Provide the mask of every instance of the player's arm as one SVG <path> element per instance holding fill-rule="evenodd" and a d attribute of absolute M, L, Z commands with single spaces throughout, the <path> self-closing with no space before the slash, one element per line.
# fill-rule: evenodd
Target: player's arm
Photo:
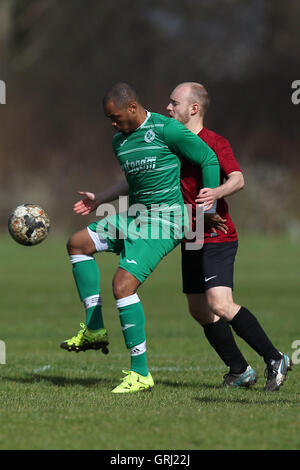
<path fill-rule="evenodd" d="M 129 192 L 129 188 L 128 184 L 126 180 L 122 180 L 122 181 L 110 187 L 103 191 L 98 193 L 94 193 L 85 191 L 77 191 L 80 195 L 85 196 L 75 204 L 73 208 L 74 212 L 83 216 L 87 215 L 94 211 L 99 205 L 104 203 L 113 201 L 122 195 L 126 196 Z"/>
<path fill-rule="evenodd" d="M 218 160 L 212 149 L 197 136 L 190 131 L 183 125 L 174 119 L 173 119 L 165 126 L 164 133 L 166 142 L 170 149 L 180 157 L 186 158 L 196 164 L 200 165 L 202 169 L 202 177 L 203 185 L 208 188 L 216 188 L 220 183 L 220 168 Z M 215 207 L 212 207 L 214 203 L 207 204 L 207 210 L 215 212 Z"/>
<path fill-rule="evenodd" d="M 242 172 L 236 171 L 227 175 L 227 179 L 225 183 L 216 188 L 202 188 L 199 193 L 199 194 L 195 200 L 196 204 L 202 204 L 207 205 L 214 201 L 231 195 L 241 190 L 244 186 L 244 178 Z M 221 218 L 219 214 L 217 213 L 212 215 L 205 217 L 205 222 L 207 227 L 212 230 L 215 234 L 217 229 L 225 233 L 227 233 L 228 228 L 226 225 L 226 219 Z"/>
<path fill-rule="evenodd" d="M 239 191 L 243 188 L 245 184 L 243 175 L 241 171 L 235 171 L 227 174 L 227 180 L 221 185 L 215 188 L 209 188 L 205 187 L 201 189 L 195 201 L 199 204 L 209 204 L 213 201 L 229 196 Z"/>
<path fill-rule="evenodd" d="M 240 167 L 236 159 L 231 146 L 227 139 L 221 136 L 217 136 L 216 145 L 215 149 L 220 165 L 221 170 L 226 176 L 226 182 L 217 188 L 215 192 L 211 193 L 211 188 L 202 188 L 196 200 L 196 202 L 205 204 L 216 197 L 219 199 L 223 197 L 229 196 L 235 193 L 244 187 L 244 178 Z"/>
<path fill-rule="evenodd" d="M 125 179 L 113 186 L 103 191 L 96 194 L 96 199 L 102 203 L 110 202 L 115 200 L 120 196 L 125 196 L 129 194 L 129 186 L 126 180 Z"/>

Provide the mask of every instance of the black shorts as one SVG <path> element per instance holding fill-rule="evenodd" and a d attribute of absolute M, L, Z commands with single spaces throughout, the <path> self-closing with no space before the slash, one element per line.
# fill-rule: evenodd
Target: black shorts
<path fill-rule="evenodd" d="M 183 292 L 187 294 L 196 294 L 203 293 L 208 289 L 212 287 L 223 286 L 229 287 L 233 289 L 233 284 L 234 262 L 238 247 L 238 241 L 233 242 L 213 243 L 206 243 L 201 250 L 186 250 L 184 242 L 181 244 L 182 266 L 182 274 Z"/>

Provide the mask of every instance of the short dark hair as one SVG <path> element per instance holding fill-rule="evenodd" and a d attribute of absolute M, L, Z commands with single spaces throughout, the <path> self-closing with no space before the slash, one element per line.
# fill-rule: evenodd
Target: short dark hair
<path fill-rule="evenodd" d="M 105 107 L 108 102 L 111 101 L 117 106 L 121 108 L 125 108 L 127 106 L 133 101 L 140 103 L 140 101 L 135 88 L 131 85 L 125 82 L 118 82 L 111 87 L 105 94 L 103 98 L 103 107 Z"/>

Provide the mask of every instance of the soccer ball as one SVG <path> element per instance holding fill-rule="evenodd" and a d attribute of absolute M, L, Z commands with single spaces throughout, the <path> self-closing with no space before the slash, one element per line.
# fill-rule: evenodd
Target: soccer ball
<path fill-rule="evenodd" d="M 10 215 L 8 221 L 8 229 L 10 234 L 15 241 L 22 245 L 31 246 L 39 244 L 47 237 L 50 227 L 50 220 L 47 214 L 40 206 L 33 204 L 23 204 L 15 208 L 15 209 Z"/>

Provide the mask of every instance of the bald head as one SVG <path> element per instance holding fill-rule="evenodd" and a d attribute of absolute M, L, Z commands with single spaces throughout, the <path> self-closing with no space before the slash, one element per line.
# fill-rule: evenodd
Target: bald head
<path fill-rule="evenodd" d="M 170 116 L 176 119 L 187 127 L 193 132 L 197 133 L 203 128 L 203 118 L 209 104 L 209 97 L 207 91 L 203 85 L 195 82 L 185 82 L 178 85 L 172 92 L 170 96 L 170 101 L 167 107 Z"/>
<path fill-rule="evenodd" d="M 180 93 L 183 98 L 186 99 L 187 104 L 191 105 L 195 103 L 199 104 L 200 107 L 199 112 L 202 117 L 205 113 L 209 105 L 209 97 L 208 93 L 206 89 L 202 84 L 195 82 L 183 82 L 176 87 L 174 91 Z"/>

